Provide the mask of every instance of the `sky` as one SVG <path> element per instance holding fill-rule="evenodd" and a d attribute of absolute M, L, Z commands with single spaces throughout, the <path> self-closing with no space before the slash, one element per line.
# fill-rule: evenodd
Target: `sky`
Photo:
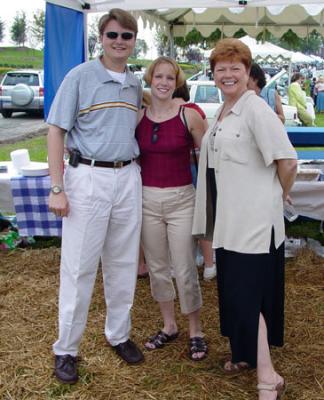
<path fill-rule="evenodd" d="M 46 2 L 43 0 L 10 0 L 3 4 L 2 4 L 0 16 L 1 20 L 5 23 L 5 36 L 3 42 L 0 43 L 0 46 L 13 46 L 10 36 L 10 28 L 17 13 L 22 10 L 25 11 L 28 20 L 32 20 L 33 13 L 34 13 L 38 10 L 45 10 L 45 6 Z M 144 30 L 141 23 L 139 21 L 139 32 L 138 37 L 145 40 L 149 46 L 149 50 L 146 57 L 153 59 L 157 56 L 156 50 L 154 46 L 150 47 L 150 45 L 152 42 L 152 33 L 148 30 Z M 91 16 L 97 15 L 95 14 L 89 14 L 90 16 L 89 20 L 91 20 Z"/>

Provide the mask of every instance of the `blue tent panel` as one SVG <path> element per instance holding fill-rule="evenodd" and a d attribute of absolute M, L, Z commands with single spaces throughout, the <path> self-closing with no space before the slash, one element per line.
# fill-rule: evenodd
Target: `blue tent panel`
<path fill-rule="evenodd" d="M 294 146 L 307 146 L 305 147 L 314 146 L 324 146 L 324 127 L 287 127 L 287 131 L 289 138 L 291 142 Z"/>
<path fill-rule="evenodd" d="M 303 160 L 324 160 L 324 150 L 318 150 L 312 149 L 310 146 L 309 150 L 299 150 L 298 148 L 296 149 L 298 157 L 298 159 Z"/>
<path fill-rule="evenodd" d="M 82 12 L 59 6 L 46 2 L 45 33 L 44 71 L 44 85 L 45 89 L 44 110 L 45 118 L 47 118 L 53 99 L 58 88 L 64 77 L 70 69 L 85 61 L 84 36 L 84 16 Z"/>

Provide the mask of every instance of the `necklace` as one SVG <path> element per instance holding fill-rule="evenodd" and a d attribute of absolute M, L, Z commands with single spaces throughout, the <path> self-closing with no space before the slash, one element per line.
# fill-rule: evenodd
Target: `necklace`
<path fill-rule="evenodd" d="M 150 105 L 147 109 L 148 112 L 150 117 L 155 121 L 160 122 L 167 120 L 171 116 L 173 116 L 175 109 L 173 103 L 171 106 L 164 110 L 163 111 L 162 113 L 152 112 Z"/>

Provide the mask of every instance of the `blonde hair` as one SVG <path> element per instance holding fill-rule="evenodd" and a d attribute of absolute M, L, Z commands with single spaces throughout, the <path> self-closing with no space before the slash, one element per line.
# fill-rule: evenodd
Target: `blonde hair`
<path fill-rule="evenodd" d="M 151 85 L 153 75 L 155 68 L 159 65 L 163 63 L 167 63 L 171 64 L 174 69 L 176 76 L 176 88 L 178 88 L 183 85 L 185 81 L 185 77 L 184 73 L 180 67 L 172 58 L 164 56 L 160 56 L 150 64 L 148 68 L 145 73 L 144 78 L 145 82 L 149 85 Z"/>
<path fill-rule="evenodd" d="M 242 62 L 245 66 L 248 71 L 251 67 L 252 61 L 252 54 L 248 46 L 238 39 L 232 38 L 227 38 L 218 41 L 212 51 L 209 59 L 210 63 L 211 71 L 214 72 L 215 64 L 220 61 L 231 61 Z"/>

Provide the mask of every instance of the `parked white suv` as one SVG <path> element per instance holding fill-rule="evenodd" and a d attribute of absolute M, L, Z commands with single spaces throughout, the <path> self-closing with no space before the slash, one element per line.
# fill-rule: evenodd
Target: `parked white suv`
<path fill-rule="evenodd" d="M 44 106 L 44 75 L 42 70 L 17 70 L 13 71 L 10 71 L 6 73 L 0 85 L 0 112 L 4 118 L 10 118 L 13 112 L 43 112 Z"/>
<path fill-rule="evenodd" d="M 221 90 L 217 87 L 215 85 L 214 81 L 199 80 L 197 81 L 193 81 L 187 82 L 190 89 L 190 102 L 195 103 L 200 106 L 205 113 L 207 117 L 208 124 L 210 124 L 214 118 L 215 114 L 217 110 L 223 103 L 223 98 Z M 283 108 L 285 119 L 285 126 L 297 126 L 301 125 L 301 123 L 297 116 L 297 111 L 296 107 L 283 104 Z"/>

